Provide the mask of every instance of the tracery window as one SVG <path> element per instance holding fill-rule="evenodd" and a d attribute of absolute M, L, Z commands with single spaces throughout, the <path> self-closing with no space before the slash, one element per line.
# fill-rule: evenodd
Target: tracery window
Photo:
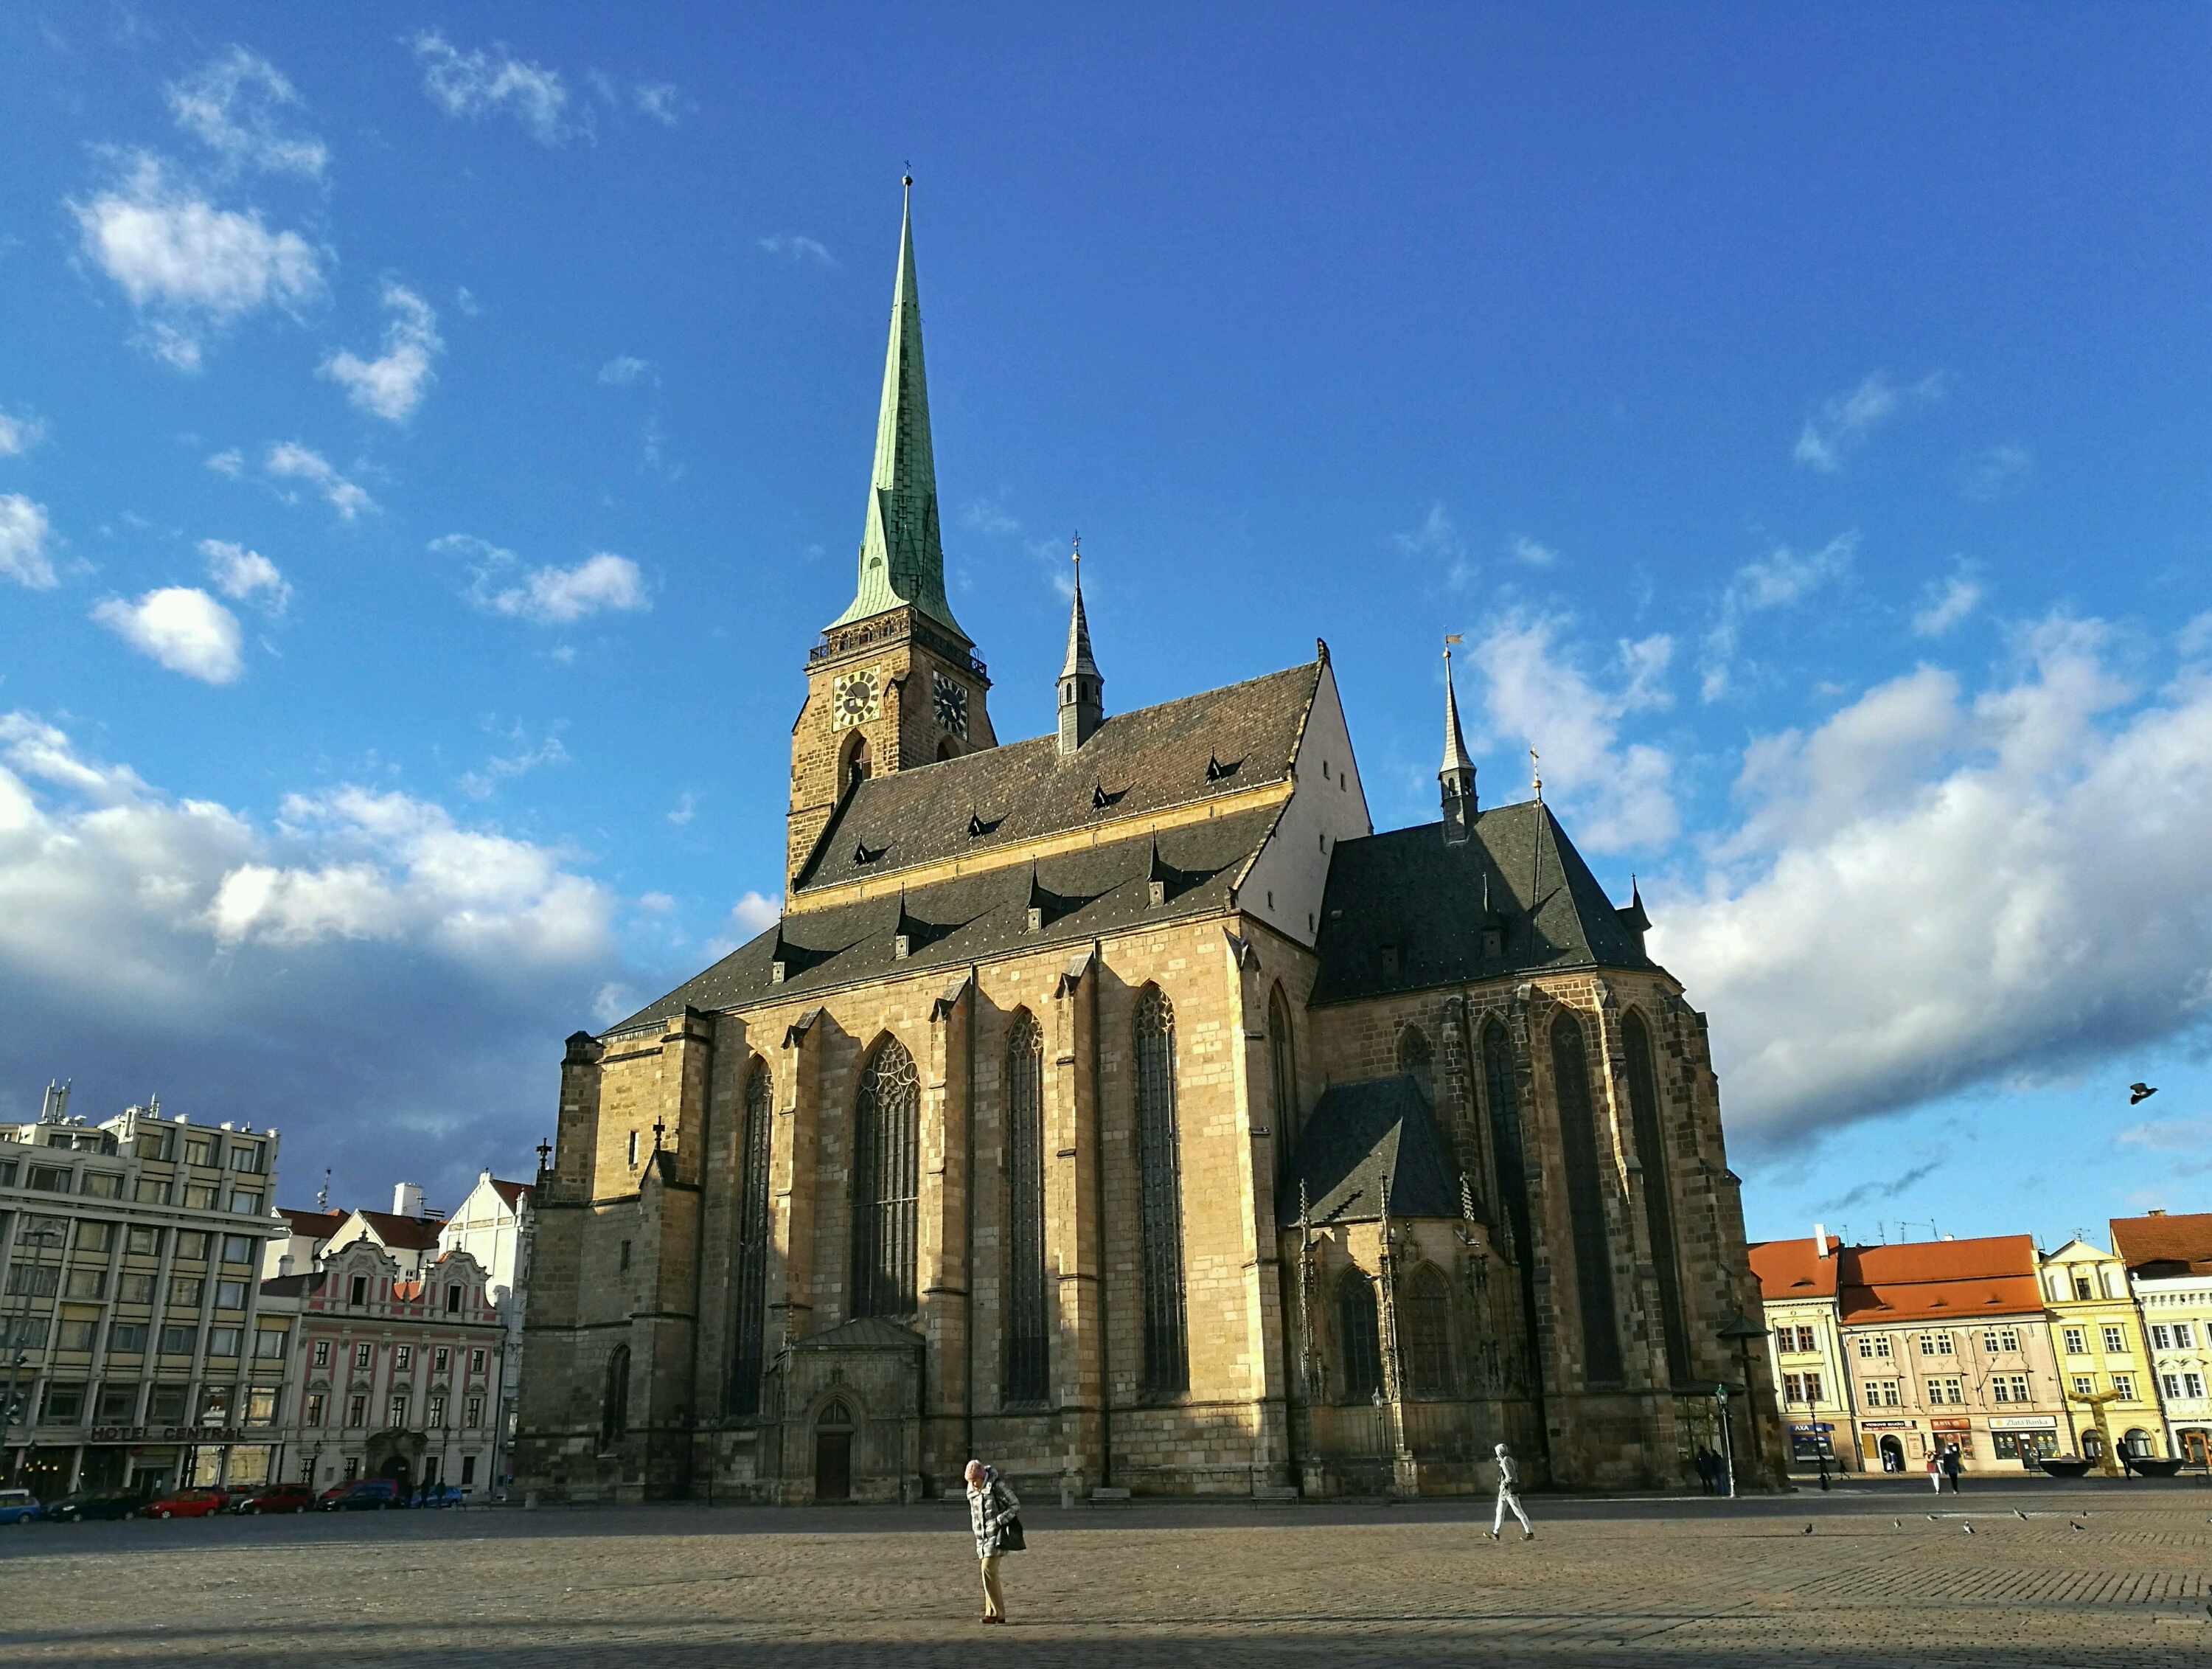
<path fill-rule="evenodd" d="M 763 1365 L 769 1221 L 769 1170 L 773 1117 L 772 1079 L 766 1063 L 756 1057 L 750 1064 L 743 1092 L 738 1173 L 736 1252 L 733 1271 L 734 1321 L 729 1412 L 748 1419 L 758 1412 L 760 1379 Z"/>
<path fill-rule="evenodd" d="M 1643 1175 L 1646 1227 L 1659 1288 L 1666 1354 L 1670 1376 L 1674 1383 L 1686 1382 L 1691 1373 L 1674 1223 L 1670 1162 L 1657 1098 L 1653 1055 L 1648 1029 L 1640 1014 L 1632 1008 L 1624 1018 L 1622 1030 L 1633 1135 Z"/>
<path fill-rule="evenodd" d="M 872 1054 L 862 1073 L 855 1105 L 853 1228 L 854 1316 L 909 1316 L 917 1311 L 917 1228 L 919 1181 L 919 1083 L 912 1056 L 896 1039 L 886 1039 Z"/>
<path fill-rule="evenodd" d="M 1152 1394 L 1170 1394 L 1188 1389 L 1188 1360 L 1181 1226 L 1180 1153 L 1175 1075 L 1175 1039 L 1172 1007 L 1157 987 L 1147 987 L 1138 1001 L 1133 1026 L 1138 1159 L 1139 1175 L 1139 1227 L 1143 1298 L 1145 1388 Z"/>
<path fill-rule="evenodd" d="M 1534 1287 L 1534 1254 L 1523 1144 L 1517 1094 L 1518 1074 L 1510 1039 L 1504 1026 L 1494 1018 L 1485 1026 L 1482 1043 L 1483 1072 L 1498 1194 L 1520 1277 L 1523 1337 L 1522 1343 L 1533 1389 L 1540 1380 L 1541 1365 Z"/>
<path fill-rule="evenodd" d="M 1443 1274 L 1432 1264 L 1424 1264 L 1407 1282 L 1399 1302 L 1401 1342 L 1409 1395 L 1418 1398 L 1446 1398 L 1456 1394 L 1450 1337 L 1450 1295 Z"/>
<path fill-rule="evenodd" d="M 1357 1267 L 1345 1270 L 1337 1285 L 1337 1320 L 1342 1364 L 1344 1400 L 1350 1402 L 1369 1402 L 1382 1389 L 1382 1377 L 1378 1308 L 1374 1282 Z"/>
<path fill-rule="evenodd" d="M 603 1395 L 600 1449 L 611 1449 L 627 1434 L 630 1368 L 630 1349 L 626 1344 L 616 1346 L 609 1359 Z"/>
<path fill-rule="evenodd" d="M 1586 1383 L 1592 1386 L 1619 1386 L 1623 1379 L 1622 1356 L 1615 1317 L 1611 1249 L 1599 1170 L 1599 1149 L 1582 1026 L 1573 1013 L 1561 1012 L 1552 1027 L 1552 1042 L 1561 1144 L 1573 1240 L 1577 1294 L 1581 1314 Z"/>
<path fill-rule="evenodd" d="M 1400 1034 L 1397 1047 L 1397 1069 L 1400 1073 L 1414 1078 L 1432 1111 L 1436 1104 L 1433 1065 L 1433 1048 L 1419 1026 L 1409 1025 Z"/>
<path fill-rule="evenodd" d="M 1279 984 L 1271 992 L 1268 1008 L 1268 1023 L 1271 1075 L 1273 1079 L 1274 1135 L 1278 1152 L 1288 1154 L 1296 1142 L 1299 1112 L 1294 1035 L 1288 1008 Z"/>
<path fill-rule="evenodd" d="M 1044 1236 L 1042 1036 L 1036 1019 L 1022 1011 L 1009 1031 L 1005 1082 L 1009 1216 L 1007 1253 L 1007 1319 L 1004 1393 L 1007 1403 L 1043 1402 L 1048 1398 L 1049 1363 Z"/>

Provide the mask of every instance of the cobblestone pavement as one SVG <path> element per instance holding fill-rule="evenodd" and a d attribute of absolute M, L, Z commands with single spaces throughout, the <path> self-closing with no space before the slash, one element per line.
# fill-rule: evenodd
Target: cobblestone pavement
<path fill-rule="evenodd" d="M 1031 1549 L 1006 1563 L 1012 1628 L 984 1629 L 963 1508 L 775 1511 L 681 1505 L 0 1529 L 0 1663 L 383 1664 L 429 1659 L 475 1669 L 896 1664 L 902 1669 L 1005 1664 L 1148 1666 L 1546 1664 L 1775 1666 L 2096 1666 L 2212 1662 L 2212 1488 L 2139 1484 L 1977 1489 L 1960 1499 L 1891 1486 L 1750 1501 L 1606 1501 L 1529 1497 L 1539 1538 L 1492 1544 L 1474 1502 L 1278 1508 L 1193 1505 L 1026 1512 Z"/>

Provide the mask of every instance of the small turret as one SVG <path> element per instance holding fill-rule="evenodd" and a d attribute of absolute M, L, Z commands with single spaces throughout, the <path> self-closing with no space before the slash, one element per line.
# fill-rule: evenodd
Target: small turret
<path fill-rule="evenodd" d="M 1446 688 L 1445 736 L 1442 766 L 1439 771 L 1443 813 L 1443 831 L 1445 844 L 1455 845 L 1466 844 L 1478 808 L 1475 768 L 1465 747 L 1451 674 L 1451 644 L 1462 640 L 1455 634 L 1447 637 L 1443 654 Z"/>
<path fill-rule="evenodd" d="M 1076 752 L 1103 724 L 1103 677 L 1093 657 L 1080 586 L 1079 535 L 1073 544 L 1074 582 L 1066 654 L 1058 684 L 1058 751 L 1062 757 Z"/>

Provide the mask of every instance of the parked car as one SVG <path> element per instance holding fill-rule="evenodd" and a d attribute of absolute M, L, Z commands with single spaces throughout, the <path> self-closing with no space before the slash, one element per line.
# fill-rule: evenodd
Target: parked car
<path fill-rule="evenodd" d="M 296 1483 L 277 1483 L 259 1489 L 235 1493 L 227 1510 L 241 1514 L 302 1513 L 316 1505 L 316 1496 L 307 1485 Z"/>
<path fill-rule="evenodd" d="M 324 1493 L 317 1504 L 324 1511 L 383 1510 L 406 1506 L 406 1499 L 395 1481 L 386 1478 L 360 1478 Z"/>
<path fill-rule="evenodd" d="M 110 1490 L 79 1490 L 47 1503 L 45 1515 L 51 1521 L 69 1523 L 126 1519 L 134 1515 L 146 1502 L 143 1494 Z"/>
<path fill-rule="evenodd" d="M 200 1517 L 211 1516 L 222 1511 L 227 1501 L 226 1492 L 218 1486 L 179 1488 L 156 1496 L 143 1508 L 146 1515 L 161 1520 L 181 1517 Z"/>
<path fill-rule="evenodd" d="M 441 1508 L 459 1506 L 463 1500 L 463 1491 L 457 1486 L 448 1484 L 428 1486 L 418 1493 L 415 1504 L 424 1508 Z"/>
<path fill-rule="evenodd" d="M 46 1508 L 30 1490 L 19 1489 L 0 1489 L 0 1525 L 32 1523 L 46 1516 Z"/>

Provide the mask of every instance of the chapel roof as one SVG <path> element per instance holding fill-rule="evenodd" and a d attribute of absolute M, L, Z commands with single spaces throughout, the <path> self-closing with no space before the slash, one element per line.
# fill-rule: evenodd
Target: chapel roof
<path fill-rule="evenodd" d="M 1285 780 L 1325 663 L 1319 660 L 1233 685 L 1108 717 L 1079 749 L 1063 757 L 1054 733 L 872 777 L 860 783 L 832 817 L 790 900 L 794 915 L 809 911 L 808 894 L 946 860 L 975 858 L 1058 835 L 1099 828 Z"/>
<path fill-rule="evenodd" d="M 1278 1222 L 1287 1226 L 1299 1217 L 1299 1185 L 1304 1183 L 1310 1221 L 1315 1222 L 1378 1221 L 1386 1179 L 1392 1217 L 1460 1217 L 1462 1209 L 1457 1178 L 1445 1145 L 1436 1130 L 1425 1098 L 1413 1076 L 1401 1075 L 1332 1085 L 1323 1093 L 1303 1127 L 1279 1188 Z"/>
<path fill-rule="evenodd" d="M 2148 1215 L 2109 1220 L 2114 1248 L 2131 1273 L 2154 1278 L 2212 1273 L 2212 1214 L 2195 1214 Z"/>
<path fill-rule="evenodd" d="M 1534 801 L 1488 808 L 1475 814 L 1466 843 L 1446 844 L 1441 822 L 1340 841 L 1331 857 L 1317 947 L 1323 965 L 1310 1001 L 1317 1005 L 1535 971 L 1590 965 L 1655 966 L 1546 805 Z M 1486 924 L 1503 933 L 1498 954 L 1485 953 Z"/>

